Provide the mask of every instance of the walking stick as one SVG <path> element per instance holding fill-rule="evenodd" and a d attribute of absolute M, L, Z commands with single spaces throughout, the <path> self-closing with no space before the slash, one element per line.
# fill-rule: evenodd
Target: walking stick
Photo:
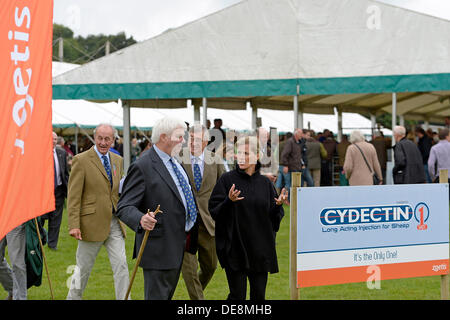
<path fill-rule="evenodd" d="M 136 261 L 136 262 L 128 288 L 126 293 L 125 300 L 128 300 L 129 295 L 134 281 L 138 266 L 139 266 L 146 244 L 149 234 L 149 230 L 146 230 L 144 236 L 143 240 L 140 247 Z M 160 210 L 160 206 L 159 204 L 154 212 L 155 217 L 157 213 L 162 213 L 164 212 Z M 150 209 L 149 208 L 147 214 L 151 213 L 150 212 Z"/>
<path fill-rule="evenodd" d="M 46 262 L 46 258 L 42 241 L 39 230 L 38 221 L 37 223 L 37 218 L 35 218 L 35 224 L 38 237 L 42 253 L 43 260 L 49 284 L 50 291 L 51 295 L 51 299 L 54 300 L 54 297 L 51 282 L 49 275 L 48 267 Z"/>

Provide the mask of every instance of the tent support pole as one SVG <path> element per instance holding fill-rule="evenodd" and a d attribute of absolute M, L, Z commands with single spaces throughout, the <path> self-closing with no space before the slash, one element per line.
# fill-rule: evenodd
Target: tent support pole
<path fill-rule="evenodd" d="M 298 123 L 299 125 L 298 119 L 299 121 L 298 103 L 298 95 L 296 95 L 293 97 L 293 101 L 294 117 L 294 132 L 298 127 L 299 129 Z"/>
<path fill-rule="evenodd" d="M 257 128 L 257 107 L 256 107 L 252 105 L 251 106 L 252 111 L 251 126 L 252 130 L 256 130 Z"/>
<path fill-rule="evenodd" d="M 191 105 L 193 106 L 194 116 L 194 123 L 200 123 L 200 107 L 197 105 Z M 191 100 L 188 100 L 187 104 L 189 105 L 189 101 Z"/>
<path fill-rule="evenodd" d="M 130 109 L 129 104 L 128 106 L 126 102 L 122 102 L 123 112 L 123 150 L 124 168 L 124 172 L 126 173 L 131 163 L 131 152 L 130 148 L 131 142 L 130 144 L 131 139 L 130 138 L 131 134 L 130 129 Z"/>
<path fill-rule="evenodd" d="M 205 98 L 202 98 L 203 114 L 203 123 L 202 123 L 206 128 L 207 124 L 207 98 L 203 97 Z"/>
<path fill-rule="evenodd" d="M 396 125 L 397 110 L 397 97 L 395 92 L 393 92 L 392 95 L 392 131 L 397 124 Z M 395 144 L 395 140 L 393 136 L 392 137 L 392 146 L 396 145 Z"/>
<path fill-rule="evenodd" d="M 392 95 L 392 120 L 391 124 L 392 128 L 392 134 L 391 143 L 392 149 L 390 149 L 390 158 L 391 160 L 387 163 L 386 174 L 386 184 L 393 184 L 393 179 L 392 172 L 394 165 L 394 150 L 393 148 L 395 144 L 395 141 L 393 132 L 397 122 L 396 123 L 397 113 L 397 96 L 395 92 L 393 92 Z"/>
<path fill-rule="evenodd" d="M 303 119 L 303 112 L 301 107 L 299 107 L 298 116 L 298 121 L 297 119 L 298 124 L 298 128 L 302 129 L 304 128 L 303 123 L 304 122 Z"/>
<path fill-rule="evenodd" d="M 405 122 L 404 115 L 399 115 L 399 124 L 404 127 L 405 126 Z"/>
<path fill-rule="evenodd" d="M 75 128 L 75 152 L 77 155 L 79 151 L 78 144 L 78 137 L 79 129 L 77 125 Z"/>
<path fill-rule="evenodd" d="M 337 108 L 337 127 L 338 131 L 337 134 L 337 138 L 338 142 L 341 142 L 342 140 L 343 131 L 342 124 L 342 111 L 338 106 Z"/>
<path fill-rule="evenodd" d="M 370 114 L 371 124 L 371 128 L 372 136 L 373 136 L 376 130 L 376 118 L 375 114 Z"/>

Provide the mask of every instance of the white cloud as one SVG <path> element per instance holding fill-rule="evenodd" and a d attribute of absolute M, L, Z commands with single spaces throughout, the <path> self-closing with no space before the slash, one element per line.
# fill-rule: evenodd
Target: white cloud
<path fill-rule="evenodd" d="M 155 36 L 170 28 L 174 28 L 195 20 L 241 1 L 240 0 L 121 0 L 54 0 L 54 22 L 68 26 L 78 35 L 85 36 L 89 34 L 116 34 L 124 30 L 128 37 L 132 35 L 136 40 L 141 41 Z M 450 20 L 450 1 L 446 0 L 378 0 L 383 2 L 436 16 Z"/>

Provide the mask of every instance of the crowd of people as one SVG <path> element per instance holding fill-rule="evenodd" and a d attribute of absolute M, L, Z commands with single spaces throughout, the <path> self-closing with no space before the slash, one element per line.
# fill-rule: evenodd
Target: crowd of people
<path fill-rule="evenodd" d="M 247 291 L 247 279 L 250 284 L 250 298 L 256 300 L 265 299 L 268 274 L 279 272 L 275 241 L 284 214 L 283 203 L 289 204 L 289 191 L 292 172 L 301 172 L 302 187 L 334 186 L 334 170 L 338 168 L 340 185 L 370 185 L 386 183 L 387 153 L 392 142 L 377 130 L 369 143 L 358 129 L 338 142 L 330 129 L 317 133 L 299 128 L 280 136 L 263 128 L 244 134 L 222 130 L 222 120 L 215 119 L 213 128 L 198 124 L 190 125 L 181 120 L 167 117 L 159 120 L 153 127 L 151 141 L 142 146 L 136 138 L 131 143 L 131 165 L 127 173 L 123 171 L 122 147 L 117 142 L 117 131 L 109 124 L 99 124 L 94 132 L 94 146 L 78 154 L 64 144 L 64 140 L 53 133 L 55 211 L 45 214 L 42 221 L 48 221 L 48 248 L 57 251 L 60 226 L 66 197 L 69 235 L 78 241 L 76 253 L 76 269 L 66 299 L 81 299 L 100 248 L 105 245 L 113 273 L 116 299 L 124 299 L 130 283 L 125 247 L 126 225 L 135 233 L 134 258 L 142 245 L 145 249 L 139 264 L 143 271 L 145 300 L 172 299 L 181 273 L 191 300 L 204 300 L 204 292 L 219 263 L 225 270 L 229 290 L 228 299 L 245 300 Z M 438 140 L 420 127 L 409 133 L 400 125 L 393 128 L 394 149 L 393 181 L 397 184 L 428 183 L 439 181 L 439 169 L 450 169 L 450 134 L 446 127 L 437 133 Z M 8 299 L 27 299 L 26 265 L 23 259 L 26 241 L 23 224 L 10 232 L 0 243 L 0 282 L 8 293 Z M 11 262 L 11 268 L 4 257 L 6 244 Z M 162 213 L 155 214 L 156 207 L 161 207 Z"/>
<path fill-rule="evenodd" d="M 404 183 L 429 183 L 436 182 L 440 170 L 449 168 L 449 154 L 447 142 L 450 141 L 448 128 L 441 128 L 438 133 L 418 127 L 413 131 L 407 132 L 404 126 L 396 126 L 393 130 L 393 137 L 396 146 L 391 147 L 391 139 L 384 136 L 381 131 L 375 131 L 370 141 L 358 130 L 351 131 L 350 137 L 344 134 L 340 142 L 337 142 L 332 132 L 327 129 L 317 134 L 312 130 L 296 129 L 293 134 L 287 134 L 286 138 L 282 139 L 279 146 L 280 162 L 280 168 L 277 180 L 277 187 L 290 187 L 290 172 L 302 172 L 302 186 L 361 185 L 386 184 L 386 173 L 388 158 L 388 150 L 392 148 L 394 157 L 393 179 L 395 184 Z M 337 170 L 340 175 L 339 184 L 333 180 L 333 175 Z"/>

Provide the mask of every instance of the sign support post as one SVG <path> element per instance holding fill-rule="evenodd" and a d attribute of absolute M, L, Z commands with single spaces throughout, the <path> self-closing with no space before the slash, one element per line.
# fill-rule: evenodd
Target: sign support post
<path fill-rule="evenodd" d="M 449 300 L 449 276 L 450 275 L 446 274 L 445 275 L 441 275 L 441 300 Z M 448 181 L 448 169 L 442 169 L 444 170 L 440 170 L 439 179 L 439 183 L 447 183 Z"/>
<path fill-rule="evenodd" d="M 299 289 L 297 289 L 297 213 L 297 188 L 301 186 L 301 172 L 292 172 L 291 175 L 290 203 L 290 264 L 290 300 L 299 300 Z"/>

